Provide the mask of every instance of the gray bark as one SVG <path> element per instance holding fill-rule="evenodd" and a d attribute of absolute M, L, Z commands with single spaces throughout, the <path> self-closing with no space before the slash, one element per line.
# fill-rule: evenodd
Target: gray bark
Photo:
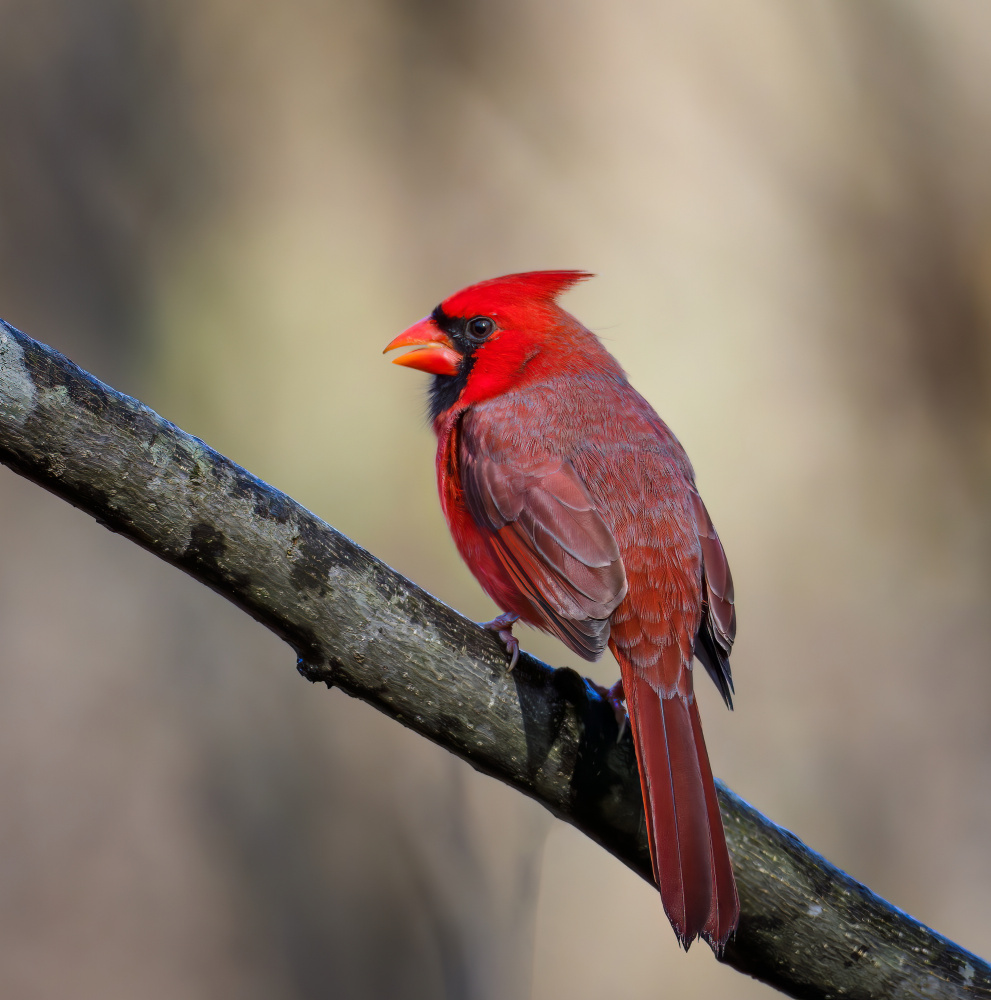
<path fill-rule="evenodd" d="M 644 878 L 651 880 L 638 776 L 628 731 L 620 741 L 612 709 L 582 677 L 570 669 L 553 669 L 525 654 L 511 675 L 499 640 L 436 600 L 292 500 L 131 398 L 118 393 L 58 354 L 0 321 L 0 461 L 218 591 L 295 648 L 302 674 L 362 699 L 484 772 L 522 791 L 594 839 Z M 873 894 L 717 782 L 722 813 L 741 897 L 741 924 L 721 960 L 795 998 L 991 997 L 991 966 Z"/>

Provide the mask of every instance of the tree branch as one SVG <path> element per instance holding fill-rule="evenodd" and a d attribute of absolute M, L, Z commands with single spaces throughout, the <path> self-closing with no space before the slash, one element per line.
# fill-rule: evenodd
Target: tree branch
<path fill-rule="evenodd" d="M 473 767 L 519 789 L 586 833 L 647 880 L 651 880 L 639 784 L 629 732 L 618 742 L 614 712 L 582 677 L 570 669 L 553 670 L 525 653 L 511 675 L 499 641 L 411 583 L 289 498 L 134 400 L 105 385 L 54 351 L 0 321 L 0 461 L 213 588 L 284 639 L 296 650 L 303 676 L 338 686 L 469 762 Z M 739 929 L 722 958 L 735 968 L 799 998 L 991 997 L 991 966 L 879 898 L 719 784 L 720 803 L 743 909 Z"/>

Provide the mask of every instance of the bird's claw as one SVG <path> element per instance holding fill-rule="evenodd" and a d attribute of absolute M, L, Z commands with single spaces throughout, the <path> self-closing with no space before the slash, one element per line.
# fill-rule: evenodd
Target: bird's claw
<path fill-rule="evenodd" d="M 617 743 L 621 741 L 625 733 L 628 722 L 628 718 L 625 706 L 625 695 L 622 678 L 608 688 L 589 682 L 595 691 L 612 707 L 617 723 L 618 728 Z"/>
<path fill-rule="evenodd" d="M 494 632 L 504 644 L 507 652 L 510 656 L 508 671 L 512 672 L 518 661 L 520 649 L 519 641 L 512 632 L 512 627 L 519 619 L 518 615 L 510 613 L 505 613 L 488 622 L 479 623 L 482 628 Z"/>

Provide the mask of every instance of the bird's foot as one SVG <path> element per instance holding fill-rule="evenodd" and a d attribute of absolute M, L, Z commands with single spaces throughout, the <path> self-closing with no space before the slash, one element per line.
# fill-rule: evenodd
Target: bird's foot
<path fill-rule="evenodd" d="M 609 688 L 590 682 L 592 686 L 601 697 L 612 707 L 618 726 L 617 742 L 621 741 L 625 732 L 628 720 L 625 704 L 625 695 L 622 678 Z"/>
<path fill-rule="evenodd" d="M 518 662 L 520 647 L 518 639 L 514 635 L 512 629 L 514 624 L 519 620 L 519 616 L 512 613 L 505 613 L 488 622 L 479 623 L 482 628 L 494 632 L 505 645 L 507 653 L 510 657 L 508 672 L 512 671 Z"/>

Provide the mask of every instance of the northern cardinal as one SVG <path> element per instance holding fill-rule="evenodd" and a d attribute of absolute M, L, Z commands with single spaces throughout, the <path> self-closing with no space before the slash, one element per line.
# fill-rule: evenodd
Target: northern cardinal
<path fill-rule="evenodd" d="M 393 361 L 432 374 L 430 412 L 438 441 L 436 467 L 441 504 L 457 548 L 485 591 L 507 614 L 492 623 L 515 648 L 510 626 L 516 618 L 556 636 L 585 660 L 597 660 L 608 645 L 618 662 L 637 755 L 654 874 L 667 915 L 683 948 L 701 935 L 718 953 L 738 924 L 739 902 L 693 690 L 693 656 L 701 661 L 731 709 L 733 687 L 728 659 L 736 628 L 731 576 L 723 549 L 695 485 L 693 469 L 683 448 L 593 333 L 557 304 L 557 296 L 590 274 L 578 271 L 542 271 L 503 276 L 468 287 L 443 301 L 431 314 L 395 338 L 386 349 L 416 347 Z"/>

